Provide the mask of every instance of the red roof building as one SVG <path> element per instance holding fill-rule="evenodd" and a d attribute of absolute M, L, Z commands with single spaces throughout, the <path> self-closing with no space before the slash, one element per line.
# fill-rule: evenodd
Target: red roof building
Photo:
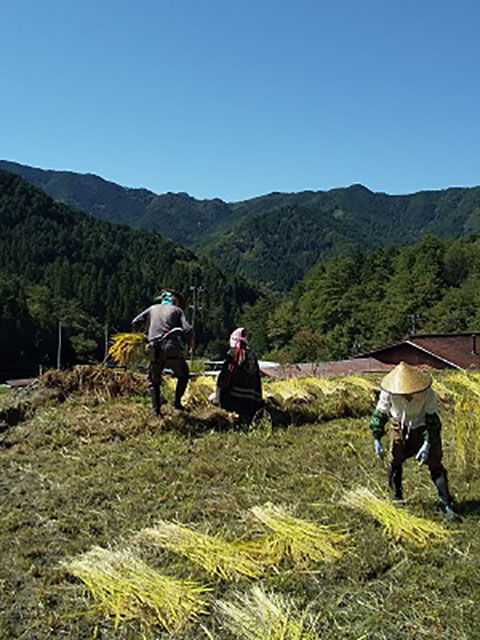
<path fill-rule="evenodd" d="M 338 375 L 350 375 L 368 373 L 374 373 L 387 372 L 391 370 L 391 365 L 385 364 L 377 359 L 366 357 L 358 357 L 360 358 L 346 360 L 315 363 L 303 363 L 282 365 L 276 364 L 273 366 L 261 366 L 261 373 L 272 378 L 283 379 L 290 379 L 310 377 L 326 377 Z"/>
<path fill-rule="evenodd" d="M 415 366 L 422 365 L 437 369 L 449 368 L 464 369 L 480 369 L 480 335 L 473 333 L 461 333 L 457 334 L 429 334 L 409 336 L 403 342 L 383 347 L 358 356 L 362 358 L 369 357 L 374 358 L 386 364 L 396 365 L 402 361 Z"/>

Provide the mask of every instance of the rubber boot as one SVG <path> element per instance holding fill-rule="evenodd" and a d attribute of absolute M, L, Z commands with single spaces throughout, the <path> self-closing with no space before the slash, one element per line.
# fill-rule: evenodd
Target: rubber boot
<path fill-rule="evenodd" d="M 161 402 L 161 398 L 160 387 L 155 385 L 156 386 L 150 386 L 149 390 L 150 392 L 150 396 L 152 404 L 151 415 L 154 416 L 160 416 L 161 414 L 160 410 Z"/>
<path fill-rule="evenodd" d="M 393 466 L 391 463 L 388 468 L 388 483 L 390 487 L 394 494 L 394 499 L 399 501 L 403 500 L 403 490 L 402 479 L 403 471 L 402 466 Z"/>
<path fill-rule="evenodd" d="M 189 379 L 189 376 L 181 376 L 177 380 L 174 405 L 176 409 L 183 410 L 184 408 L 181 401 L 187 387 Z"/>
<path fill-rule="evenodd" d="M 434 479 L 432 479 L 437 489 L 439 501 L 447 519 L 449 521 L 456 519 L 456 515 L 453 509 L 452 504 L 452 499 L 449 490 L 447 473 L 448 472 L 444 471 Z"/>

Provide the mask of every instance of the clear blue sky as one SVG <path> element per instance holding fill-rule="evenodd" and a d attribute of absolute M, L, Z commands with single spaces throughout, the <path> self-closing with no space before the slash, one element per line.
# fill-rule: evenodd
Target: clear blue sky
<path fill-rule="evenodd" d="M 198 198 L 220 197 L 231 202 L 274 191 L 324 190 L 360 182 L 375 191 L 398 193 L 480 184 L 480 2 L 476 0 L 170 0 L 2 0 L 0 7 L 0 158 L 43 168 L 93 173 L 126 186 L 148 188 L 157 193 L 185 191 Z"/>

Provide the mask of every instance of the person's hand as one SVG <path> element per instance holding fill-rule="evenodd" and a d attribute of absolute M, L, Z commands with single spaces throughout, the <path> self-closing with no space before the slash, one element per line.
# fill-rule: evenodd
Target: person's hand
<path fill-rule="evenodd" d="M 424 464 L 428 458 L 430 446 L 428 442 L 424 442 L 424 443 L 416 455 L 416 459 L 420 464 Z"/>
<path fill-rule="evenodd" d="M 374 439 L 374 447 L 375 453 L 379 458 L 383 458 L 384 454 L 384 449 L 380 439 Z"/>

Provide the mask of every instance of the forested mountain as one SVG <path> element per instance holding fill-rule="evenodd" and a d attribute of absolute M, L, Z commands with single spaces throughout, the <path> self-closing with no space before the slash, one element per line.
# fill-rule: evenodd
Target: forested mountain
<path fill-rule="evenodd" d="M 70 208 L 87 212 L 100 219 L 115 223 L 124 224 L 136 229 L 154 230 L 175 242 L 190 246 L 206 238 L 221 225 L 227 222 L 236 214 L 228 205 L 219 199 L 207 200 L 197 200 L 185 193 L 157 195 L 148 190 L 127 188 L 105 180 L 95 175 L 60 171 L 44 170 L 6 161 L 0 160 L 0 168 L 21 176 L 31 184 L 41 188 L 56 201 L 66 204 Z"/>
<path fill-rule="evenodd" d="M 30 185 L 18 176 L 0 170 L 0 332 L 2 343 L 0 351 L 0 378 L 28 369 L 33 364 L 55 364 L 58 321 L 62 322 L 64 334 L 64 359 L 69 362 L 85 361 L 102 357 L 104 324 L 108 323 L 111 331 L 129 330 L 131 319 L 151 302 L 152 296 L 163 286 L 174 287 L 188 294 L 190 285 L 203 285 L 205 293 L 199 317 L 197 337 L 199 348 L 218 355 L 224 350 L 240 309 L 245 302 L 255 302 L 256 291 L 238 278 L 224 276 L 214 264 L 197 257 L 190 251 L 149 231 L 136 231 L 129 228 L 104 222 L 56 203 L 41 190 Z"/>
<path fill-rule="evenodd" d="M 248 207 L 250 214 L 236 217 L 227 229 L 205 243 L 202 252 L 228 271 L 243 275 L 253 281 L 268 283 L 275 289 L 288 289 L 302 278 L 311 267 L 323 258 L 349 254 L 357 250 L 368 251 L 380 246 L 415 243 L 427 232 L 443 238 L 451 236 L 459 237 L 480 231 L 480 188 L 454 188 L 442 191 L 422 192 L 405 196 L 393 196 L 372 192 L 359 184 L 345 189 L 337 189 L 326 192 L 307 192 L 296 194 L 274 194 L 240 204 L 243 209 Z"/>
<path fill-rule="evenodd" d="M 273 358 L 288 361 L 315 361 L 344 358 L 356 353 L 401 339 L 415 329 L 417 333 L 480 331 L 480 238 L 476 236 L 459 239 L 440 240 L 432 236 L 426 236 L 414 246 L 381 248 L 369 254 L 356 253 L 349 256 L 338 256 L 317 264 L 288 296 L 278 299 L 261 298 L 243 314 L 243 323 L 252 330 L 254 347 Z"/>
<path fill-rule="evenodd" d="M 42 188 L 55 199 L 100 218 L 138 228 L 153 229 L 211 259 L 225 270 L 278 290 L 289 289 L 305 275 L 310 268 L 323 258 L 398 244 L 412 244 L 428 232 L 442 238 L 462 236 L 480 232 L 480 188 L 454 188 L 438 191 L 426 191 L 404 196 L 392 196 L 382 193 L 375 193 L 360 185 L 323 192 L 275 193 L 236 203 L 226 203 L 218 199 L 199 201 L 186 194 L 172 194 L 156 195 L 144 189 L 127 189 L 92 175 L 83 175 L 67 172 L 45 171 L 0 160 L 0 166 L 20 174 L 27 180 Z"/>

